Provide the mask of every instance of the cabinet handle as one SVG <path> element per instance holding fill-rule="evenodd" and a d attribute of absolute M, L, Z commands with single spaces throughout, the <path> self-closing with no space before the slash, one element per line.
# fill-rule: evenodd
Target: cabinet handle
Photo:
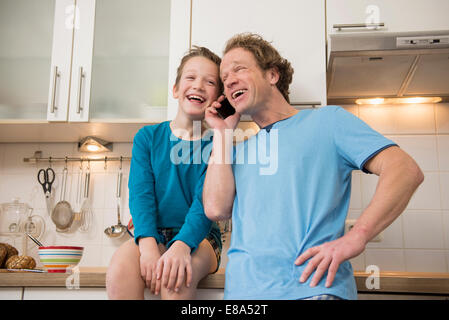
<path fill-rule="evenodd" d="M 58 67 L 56 66 L 54 66 L 53 81 L 52 89 L 52 93 L 51 106 L 50 113 L 54 113 L 57 108 L 55 105 L 56 95 L 57 78 L 61 75 L 58 72 Z"/>
<path fill-rule="evenodd" d="M 347 24 L 334 24 L 333 27 L 334 29 L 338 29 L 338 31 L 341 31 L 342 29 L 357 28 L 362 28 L 377 29 L 380 27 L 384 27 L 385 25 L 386 24 L 382 22 L 380 23 L 367 23 Z"/>
<path fill-rule="evenodd" d="M 82 65 L 79 69 L 79 79 L 78 96 L 77 111 L 76 111 L 79 115 L 80 113 L 82 108 L 81 107 L 81 102 L 82 84 L 83 79 L 84 77 L 83 68 Z"/>

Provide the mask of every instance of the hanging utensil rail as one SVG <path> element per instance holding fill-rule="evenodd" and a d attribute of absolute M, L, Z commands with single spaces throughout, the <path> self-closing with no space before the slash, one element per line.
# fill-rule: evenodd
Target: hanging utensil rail
<path fill-rule="evenodd" d="M 130 161 L 132 157 L 125 157 L 119 156 L 121 157 L 101 157 L 99 158 L 81 157 L 37 157 L 23 158 L 24 163 L 25 162 L 31 163 L 44 162 L 51 162 L 49 163 L 56 162 L 78 162 L 99 161 L 103 162 L 120 161 Z"/>

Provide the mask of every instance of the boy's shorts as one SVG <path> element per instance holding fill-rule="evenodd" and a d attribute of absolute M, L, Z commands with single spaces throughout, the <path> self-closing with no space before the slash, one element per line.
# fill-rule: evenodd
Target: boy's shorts
<path fill-rule="evenodd" d="M 218 232 L 213 232 L 213 229 L 206 237 L 205 239 L 210 243 L 214 251 L 217 261 L 217 267 L 215 271 L 213 273 L 217 272 L 220 264 L 221 258 L 222 246 L 221 239 L 217 239 L 217 237 L 221 237 L 221 234 L 215 234 Z M 157 230 L 159 235 L 162 240 L 162 244 L 166 245 L 169 242 L 174 238 L 179 231 L 179 229 L 171 228 L 158 228 Z"/>

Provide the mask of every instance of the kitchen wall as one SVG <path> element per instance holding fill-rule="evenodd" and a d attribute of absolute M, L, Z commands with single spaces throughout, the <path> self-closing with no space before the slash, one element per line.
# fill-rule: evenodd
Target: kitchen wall
<path fill-rule="evenodd" d="M 346 109 L 359 117 L 372 127 L 397 143 L 400 147 L 414 158 L 424 173 L 425 179 L 412 198 L 403 214 L 384 231 L 383 241 L 378 243 L 370 243 L 360 256 L 352 260 L 353 265 L 355 270 L 363 270 L 370 265 L 378 265 L 381 271 L 440 272 L 449 272 L 449 116 L 449 104 L 422 105 L 360 106 L 347 106 Z M 374 175 L 368 175 L 358 171 L 353 173 L 353 188 L 348 218 L 356 219 L 369 202 L 374 193 L 378 178 Z"/>
<path fill-rule="evenodd" d="M 382 242 L 370 243 L 362 254 L 351 261 L 355 270 L 363 270 L 370 265 L 376 265 L 383 271 L 449 272 L 449 104 L 434 104 L 436 105 L 345 106 L 345 108 L 394 141 L 417 161 L 425 175 L 425 180 L 413 197 L 403 214 L 384 231 Z M 85 247 L 85 253 L 81 262 L 81 266 L 107 266 L 111 256 L 118 246 L 129 238 L 126 234 L 122 239 L 111 239 L 104 235 L 103 229 L 117 222 L 115 193 L 117 172 L 119 168 L 119 162 L 108 162 L 106 168 L 104 162 L 91 162 L 92 181 L 91 200 L 94 224 L 86 234 L 79 231 L 65 234 L 56 232 L 55 227 L 46 211 L 42 188 L 37 182 L 36 175 L 39 168 L 46 168 L 48 163 L 29 164 L 23 162 L 23 157 L 32 157 L 35 151 L 42 150 L 43 157 L 86 156 L 77 152 L 77 145 L 73 143 L 28 143 L 24 144 L 0 144 L 0 203 L 8 202 L 15 197 L 19 197 L 34 208 L 33 214 L 38 214 L 46 219 L 46 232 L 41 241 L 49 245 L 81 245 Z M 364 174 L 357 170 L 353 175 L 353 183 L 350 207 L 348 219 L 356 219 L 367 205 L 375 191 L 377 176 Z M 129 219 L 127 181 L 128 183 L 129 162 L 123 162 L 123 207 L 122 222 L 126 224 Z M 73 204 L 75 197 L 79 162 L 70 162 L 68 166 L 70 183 L 67 192 Z M 113 152 L 106 156 L 131 156 L 132 143 L 115 143 Z M 55 202 L 59 200 L 59 187 L 64 163 L 57 162 L 52 165 L 57 173 Z M 28 240 L 28 253 L 37 258 L 36 246 Z M 0 234 L 0 240 L 5 239 Z"/>
<path fill-rule="evenodd" d="M 46 203 L 41 185 L 37 181 L 37 173 L 39 169 L 48 167 L 48 162 L 40 162 L 36 164 L 25 163 L 22 158 L 33 157 L 35 151 L 42 150 L 42 157 L 63 157 L 67 156 L 80 157 L 85 157 L 89 154 L 77 152 L 77 143 L 21 143 L 11 144 L 0 144 L 0 203 L 10 202 L 12 198 L 19 197 L 21 202 L 25 202 L 34 208 L 33 214 L 38 214 L 46 219 L 46 231 L 44 236 L 40 241 L 47 245 L 76 245 L 86 247 L 80 266 L 107 266 L 114 251 L 125 241 L 130 238 L 127 234 L 120 239 L 109 238 L 104 233 L 104 228 L 117 224 L 117 201 L 116 196 L 117 176 L 120 162 L 107 162 L 105 167 L 105 162 L 90 162 L 91 177 L 90 186 L 90 200 L 93 217 L 92 227 L 85 233 L 79 231 L 64 233 L 58 233 L 46 210 Z M 75 207 L 80 162 L 68 162 L 68 182 L 66 194 L 66 199 Z M 122 193 L 122 212 L 121 219 L 123 224 L 127 224 L 130 218 L 128 204 L 128 193 L 127 186 L 130 161 L 124 161 L 122 167 L 123 172 Z M 52 193 L 54 204 L 60 200 L 62 173 L 64 166 L 64 162 L 55 162 L 51 164 L 57 175 Z M 120 156 L 131 156 L 132 143 L 114 143 L 113 152 L 107 153 L 107 157 Z M 37 248 L 32 241 L 28 241 L 28 253 L 37 259 Z M 18 250 L 21 246 L 21 240 L 17 239 Z M 88 164 L 85 161 L 83 165 L 85 171 Z M 5 236 L 0 236 L 0 241 L 5 240 Z"/>

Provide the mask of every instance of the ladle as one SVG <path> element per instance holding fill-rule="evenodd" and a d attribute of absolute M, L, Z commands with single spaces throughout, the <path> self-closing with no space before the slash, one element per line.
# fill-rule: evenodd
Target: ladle
<path fill-rule="evenodd" d="M 117 188 L 116 192 L 117 202 L 117 211 L 118 223 L 105 229 L 104 231 L 106 235 L 112 238 L 117 238 L 121 237 L 125 232 L 126 234 L 127 227 L 121 223 L 120 216 L 121 193 L 122 175 L 121 164 L 120 169 L 117 176 Z"/>

